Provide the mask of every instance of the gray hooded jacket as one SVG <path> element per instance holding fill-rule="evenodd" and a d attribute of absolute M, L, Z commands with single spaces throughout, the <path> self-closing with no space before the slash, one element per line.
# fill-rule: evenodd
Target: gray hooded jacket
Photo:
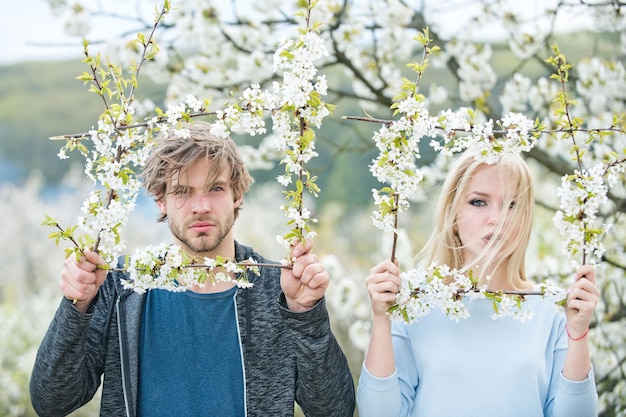
<path fill-rule="evenodd" d="M 348 417 L 353 415 L 355 402 L 353 381 L 346 358 L 331 331 L 328 315 L 323 298 L 311 311 L 296 313 L 288 311 L 280 285 L 280 268 L 261 267 L 259 276 L 252 273 L 248 277 L 254 285 L 251 289 L 239 289 L 237 295 L 237 311 L 245 369 L 245 384 L 247 417 L 294 417 L 294 400 L 298 403 L 307 417 Z M 40 346 L 32 374 L 30 388 L 33 407 L 40 416 L 65 416 L 90 401 L 102 382 L 101 416 L 135 416 L 137 406 L 139 333 L 144 295 L 123 288 L 120 281 L 123 276 L 122 272 L 110 272 L 87 314 L 81 314 L 68 299 L 63 299 Z M 250 248 L 236 243 L 236 261 L 252 258 L 261 263 L 270 263 Z"/>

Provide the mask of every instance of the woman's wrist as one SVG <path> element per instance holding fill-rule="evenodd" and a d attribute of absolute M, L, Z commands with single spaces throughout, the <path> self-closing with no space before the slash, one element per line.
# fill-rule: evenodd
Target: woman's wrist
<path fill-rule="evenodd" d="M 571 334 L 567 325 L 566 323 L 566 332 L 569 339 L 573 341 L 578 341 L 584 339 L 588 334 L 590 329 L 588 326 L 586 330 L 582 335 L 575 337 Z"/>

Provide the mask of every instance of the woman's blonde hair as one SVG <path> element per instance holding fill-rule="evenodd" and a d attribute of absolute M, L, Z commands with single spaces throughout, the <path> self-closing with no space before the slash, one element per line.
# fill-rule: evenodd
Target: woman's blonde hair
<path fill-rule="evenodd" d="M 425 246 L 418 256 L 429 265 L 436 262 L 439 266 L 444 264 L 457 269 L 467 268 L 479 273 L 481 277 L 490 276 L 498 267 L 504 267 L 508 284 L 513 289 L 521 290 L 528 288 L 530 284 L 525 274 L 525 256 L 531 233 L 534 208 L 534 196 L 533 181 L 529 168 L 520 155 L 506 155 L 493 165 L 506 187 L 501 219 L 495 233 L 504 235 L 506 239 L 492 239 L 484 252 L 476 259 L 464 259 L 463 252 L 464 247 L 457 233 L 457 215 L 466 196 L 471 179 L 479 169 L 487 164 L 479 161 L 466 152 L 456 162 L 446 178 L 435 210 L 434 229 Z M 482 269 L 476 270 L 476 265 L 482 265 Z M 505 216 L 507 221 L 505 230 Z"/>
<path fill-rule="evenodd" d="M 212 125 L 201 120 L 181 126 L 189 131 L 189 137 L 181 137 L 169 129 L 168 134 L 159 135 L 155 140 L 155 147 L 146 162 L 141 175 L 146 192 L 157 201 L 163 199 L 168 191 L 172 179 L 187 175 L 188 168 L 198 160 L 203 158 L 210 161 L 210 171 L 207 175 L 207 184 L 211 183 L 225 169 L 229 170 L 230 187 L 232 188 L 234 200 L 238 200 L 248 190 L 254 181 L 247 169 L 236 145 L 230 138 L 220 138 L 210 133 Z M 157 221 L 166 221 L 166 214 L 161 214 Z M 240 207 L 236 207 L 235 212 L 236 218 Z"/>

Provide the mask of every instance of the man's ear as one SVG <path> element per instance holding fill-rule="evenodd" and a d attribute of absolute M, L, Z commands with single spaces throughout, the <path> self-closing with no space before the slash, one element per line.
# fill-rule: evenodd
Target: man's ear
<path fill-rule="evenodd" d="M 166 203 L 164 198 L 159 198 L 156 202 L 157 207 L 161 213 L 162 214 L 167 214 L 167 210 Z"/>
<path fill-rule="evenodd" d="M 241 205 L 243 201 L 243 195 L 242 195 L 234 201 L 234 206 L 235 208 L 239 208 Z"/>

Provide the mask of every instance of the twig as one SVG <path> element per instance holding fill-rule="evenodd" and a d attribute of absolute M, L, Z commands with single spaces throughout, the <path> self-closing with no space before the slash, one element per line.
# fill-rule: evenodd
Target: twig
<path fill-rule="evenodd" d="M 537 129 L 529 130 L 529 133 L 543 133 L 548 134 L 565 133 L 569 134 L 578 133 L 597 133 L 606 132 L 625 133 L 623 129 L 616 127 L 609 127 L 605 128 L 578 128 L 556 129 L 549 129 L 541 130 Z M 393 120 L 383 119 L 361 116 L 343 116 L 344 119 L 368 122 L 388 125 L 393 123 Z M 493 131 L 493 135 L 506 134 L 506 130 L 498 129 Z M 450 131 L 457 133 L 471 133 L 463 129 L 451 129 Z M 445 131 L 440 127 L 435 127 L 436 130 Z"/>
<path fill-rule="evenodd" d="M 248 267 L 262 267 L 273 268 L 290 269 L 294 268 L 292 264 L 287 264 L 261 263 L 252 263 L 245 262 L 241 263 L 236 263 L 237 267 L 238 266 L 250 268 Z M 186 268 L 195 268 L 199 269 L 206 268 L 211 268 L 204 264 L 190 264 L 182 267 Z M 125 272 L 128 270 L 125 268 L 112 268 L 109 270 L 120 272 Z"/>
<path fill-rule="evenodd" d="M 399 194 L 395 192 L 394 197 L 394 206 L 395 206 L 393 210 L 394 212 L 394 228 L 392 248 L 391 255 L 391 262 L 394 262 L 396 257 L 395 254 L 396 254 L 396 250 L 398 237 L 397 226 L 398 228 L 398 204 Z"/>
<path fill-rule="evenodd" d="M 456 294 L 460 296 L 472 292 L 484 292 L 490 294 L 496 295 L 501 294 L 511 295 L 528 296 L 542 296 L 545 294 L 540 291 L 518 291 L 496 290 L 485 290 L 483 291 L 476 288 L 471 290 L 459 290 Z M 416 289 L 411 292 L 412 295 L 419 294 L 422 290 Z"/>

